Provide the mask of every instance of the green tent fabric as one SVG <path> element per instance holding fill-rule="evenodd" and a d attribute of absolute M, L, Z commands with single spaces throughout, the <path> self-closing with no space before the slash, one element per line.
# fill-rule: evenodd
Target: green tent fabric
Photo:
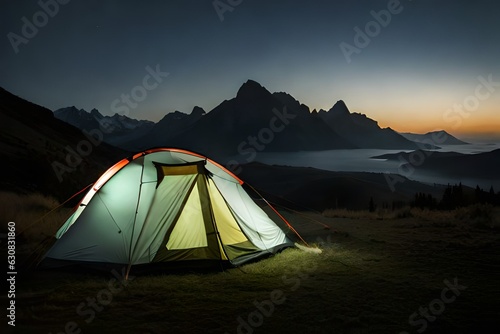
<path fill-rule="evenodd" d="M 177 149 L 160 148 L 144 151 L 117 163 L 102 175 L 84 197 L 72 216 L 66 221 L 56 234 L 57 240 L 44 257 L 43 263 L 85 264 L 91 263 L 127 265 L 129 269 L 134 266 L 150 264 L 180 262 L 196 260 L 213 260 L 236 265 L 294 245 L 275 222 L 257 205 L 243 188 L 243 181 L 217 163 L 199 154 Z"/>

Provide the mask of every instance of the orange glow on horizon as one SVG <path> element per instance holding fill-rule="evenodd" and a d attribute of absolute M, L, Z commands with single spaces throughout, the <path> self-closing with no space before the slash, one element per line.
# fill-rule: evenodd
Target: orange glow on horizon
<path fill-rule="evenodd" d="M 465 134 L 476 135 L 493 135 L 500 138 L 500 114 L 495 110 L 498 108 L 486 108 L 472 112 L 463 111 L 463 114 L 450 109 L 430 108 L 425 108 L 425 111 L 412 111 L 408 110 L 402 111 L 394 111 L 389 109 L 369 114 L 367 116 L 377 121 L 380 127 L 384 128 L 389 127 L 398 132 L 426 133 L 431 131 L 444 130 L 453 135 Z"/>
<path fill-rule="evenodd" d="M 425 133 L 440 130 L 444 130 L 452 134 L 455 133 L 463 133 L 480 134 L 495 133 L 500 135 L 500 122 L 494 123 L 496 122 L 473 124 L 464 124 L 460 126 L 451 126 L 448 124 L 443 124 L 423 123 L 425 122 L 419 123 L 412 122 L 396 123 L 397 122 L 385 123 L 379 122 L 379 126 L 382 128 L 386 128 L 389 127 L 398 132 Z"/>
<path fill-rule="evenodd" d="M 398 132 L 405 133 L 409 132 L 410 133 L 423 134 L 434 131 L 443 130 L 458 138 L 473 137 L 489 138 L 491 140 L 500 140 L 500 122 L 493 123 L 471 124 L 464 124 L 458 127 L 449 126 L 448 124 L 431 124 L 422 122 L 416 123 L 381 124 L 379 121 L 379 125 L 383 128 L 389 127 Z"/>

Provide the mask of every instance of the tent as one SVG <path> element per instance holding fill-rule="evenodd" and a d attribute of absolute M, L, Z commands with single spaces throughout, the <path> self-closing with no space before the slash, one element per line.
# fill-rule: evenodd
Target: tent
<path fill-rule="evenodd" d="M 46 254 L 41 263 L 49 266 L 70 264 L 115 265 L 127 266 L 127 275 L 131 268 L 172 263 L 222 263 L 236 266 L 265 255 L 273 254 L 293 244 L 283 231 L 249 195 L 243 187 L 244 182 L 218 163 L 199 154 L 179 149 L 160 148 L 143 151 L 120 161 L 106 171 L 93 185 L 74 212 L 57 232 L 55 243 Z"/>

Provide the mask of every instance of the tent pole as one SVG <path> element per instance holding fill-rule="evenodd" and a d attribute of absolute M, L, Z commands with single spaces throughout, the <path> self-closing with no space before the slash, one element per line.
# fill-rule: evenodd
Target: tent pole
<path fill-rule="evenodd" d="M 129 265 L 128 263 L 125 275 L 125 281 L 128 281 L 129 273 L 131 268 L 131 264 L 129 261 Z"/>
<path fill-rule="evenodd" d="M 144 170 L 144 161 L 143 159 L 142 164 L 141 175 L 140 180 L 138 196 L 133 222 L 131 236 L 129 248 L 129 258 L 128 265 L 125 277 L 125 280 L 128 280 L 128 276 L 131 268 L 132 258 L 132 247 L 137 216 L 140 202 L 141 198 Z M 139 239 L 139 237 L 137 241 L 138 243 Z"/>

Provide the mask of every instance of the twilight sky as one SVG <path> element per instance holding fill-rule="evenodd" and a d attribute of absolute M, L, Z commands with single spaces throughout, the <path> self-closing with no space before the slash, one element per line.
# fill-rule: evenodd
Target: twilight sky
<path fill-rule="evenodd" d="M 500 5 L 497 1 L 433 0 L 350 1 L 346 0 L 327 1 L 243 0 L 102 1 L 62 0 L 21 1 L 1 0 L 0 29 L 3 37 L 0 52 L 0 86 L 24 98 L 53 110 L 72 105 L 89 110 L 95 107 L 105 114 L 127 109 L 128 117 L 158 121 L 168 112 L 178 110 L 189 113 L 196 104 L 209 111 L 225 99 L 234 97 L 239 87 L 248 79 L 256 80 L 272 92 L 284 90 L 312 109 L 329 109 L 338 99 L 343 99 L 352 111 L 365 113 L 384 127 L 389 126 L 399 131 L 425 132 L 443 128 L 456 135 L 468 136 L 474 133 L 500 134 Z M 159 69 L 158 82 L 151 76 L 143 80 L 154 69 Z M 122 100 L 122 93 L 137 97 L 128 102 Z M 53 15 L 44 14 L 41 4 L 46 4 Z M 219 14 L 213 4 L 219 5 Z"/>

